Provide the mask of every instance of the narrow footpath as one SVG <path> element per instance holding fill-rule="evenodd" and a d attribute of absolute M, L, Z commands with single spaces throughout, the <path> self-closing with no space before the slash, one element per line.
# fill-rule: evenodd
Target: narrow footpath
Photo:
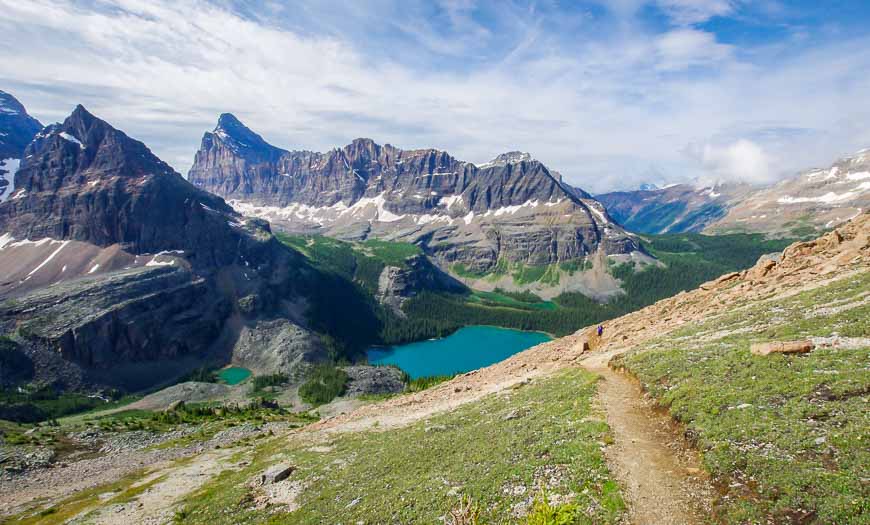
<path fill-rule="evenodd" d="M 581 366 L 601 377 L 598 393 L 599 402 L 604 410 L 615 441 L 606 454 L 609 467 L 620 483 L 628 503 L 631 522 L 635 525 L 688 525 L 706 523 L 713 492 L 700 467 L 698 455 L 684 441 L 669 416 L 657 412 L 649 401 L 645 399 L 638 384 L 626 374 L 611 369 L 608 364 L 611 358 L 625 350 L 617 349 L 606 352 L 592 352 L 580 362 Z"/>

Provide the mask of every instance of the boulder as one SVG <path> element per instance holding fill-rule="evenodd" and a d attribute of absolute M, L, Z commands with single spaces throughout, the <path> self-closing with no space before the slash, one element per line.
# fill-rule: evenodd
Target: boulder
<path fill-rule="evenodd" d="M 403 373 L 399 368 L 391 367 L 356 365 L 342 368 L 348 376 L 348 382 L 346 392 L 347 397 L 356 397 L 360 395 L 370 394 L 375 395 L 400 393 L 404 391 L 405 386 Z"/>
<path fill-rule="evenodd" d="M 296 468 L 295 466 L 285 464 L 281 465 L 276 465 L 269 468 L 260 474 L 260 484 L 265 485 L 278 483 L 288 478 Z"/>
<path fill-rule="evenodd" d="M 807 353 L 813 350 L 816 346 L 810 341 L 793 341 L 789 342 L 778 342 L 756 343 L 752 343 L 750 350 L 753 355 L 765 356 L 774 353 L 788 354 L 803 353 Z"/>

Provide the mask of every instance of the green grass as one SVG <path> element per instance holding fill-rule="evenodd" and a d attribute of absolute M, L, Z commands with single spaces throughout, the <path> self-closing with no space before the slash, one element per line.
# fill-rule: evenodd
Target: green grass
<path fill-rule="evenodd" d="M 375 239 L 367 239 L 358 245 L 364 252 L 369 253 L 389 266 L 405 267 L 407 259 L 421 254 L 422 252 L 418 246 L 410 243 L 386 241 Z"/>
<path fill-rule="evenodd" d="M 540 281 L 546 273 L 548 268 L 546 265 L 536 266 L 520 264 L 513 266 L 512 273 L 513 280 L 517 285 L 522 285 Z"/>
<path fill-rule="evenodd" d="M 407 259 L 422 253 L 419 247 L 409 243 L 385 241 L 377 239 L 371 239 L 359 242 L 343 241 L 321 236 L 290 235 L 279 233 L 277 237 L 280 241 L 300 252 L 319 269 L 335 273 L 359 284 L 371 293 L 377 291 L 378 279 L 385 266 L 407 267 Z"/>
<path fill-rule="evenodd" d="M 801 356 L 752 356 L 748 349 L 752 342 L 793 340 L 814 336 L 870 337 L 870 304 L 826 313 L 815 309 L 853 304 L 870 290 L 870 273 L 837 282 L 773 304 L 756 304 L 686 328 L 652 343 L 650 351 L 629 355 L 620 362 L 639 377 L 646 389 L 696 436 L 705 467 L 712 473 L 724 495 L 717 503 L 717 515 L 725 523 L 788 522 L 804 516 L 813 523 L 854 524 L 870 522 L 870 495 L 866 486 L 870 463 L 870 447 L 867 442 L 870 425 L 870 348 L 851 350 L 821 348 Z"/>
<path fill-rule="evenodd" d="M 608 438 L 608 428 L 591 406 L 596 381 L 593 375 L 574 369 L 542 381 L 464 406 L 456 410 L 400 429 L 367 431 L 335 435 L 328 452 L 313 451 L 309 442 L 285 439 L 261 446 L 252 464 L 241 471 L 227 471 L 185 500 L 183 523 L 206 523 L 211 524 L 264 522 L 273 523 L 436 523 L 464 497 L 480 512 L 480 523 L 515 523 L 514 511 L 528 507 L 542 488 L 549 494 L 565 496 L 584 511 L 576 523 L 616 523 L 624 513 L 624 503 L 606 467 L 600 447 Z M 268 465 L 284 461 L 297 466 L 289 481 L 303 483 L 296 512 L 285 513 L 279 507 L 255 511 L 247 503 L 252 495 L 246 481 Z"/>
<path fill-rule="evenodd" d="M 585 258 L 583 259 L 576 259 L 559 263 L 559 268 L 565 272 L 569 275 L 573 275 L 574 273 L 586 271 L 592 269 L 592 262 Z"/>

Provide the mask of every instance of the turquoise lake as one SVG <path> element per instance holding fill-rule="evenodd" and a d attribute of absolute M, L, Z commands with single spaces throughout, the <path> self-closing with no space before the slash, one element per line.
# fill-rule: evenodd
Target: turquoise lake
<path fill-rule="evenodd" d="M 369 363 L 373 365 L 396 365 L 409 374 L 413 378 L 438 375 L 448 375 L 477 369 L 503 360 L 514 354 L 541 343 L 551 340 L 548 335 L 538 332 L 530 332 L 486 326 L 470 326 L 462 328 L 445 338 L 388 347 L 371 347 L 367 353 Z"/>
<path fill-rule="evenodd" d="M 251 376 L 251 371 L 245 368 L 237 367 L 229 367 L 223 369 L 218 372 L 218 377 L 224 382 L 229 385 L 234 385 L 240 383 Z"/>

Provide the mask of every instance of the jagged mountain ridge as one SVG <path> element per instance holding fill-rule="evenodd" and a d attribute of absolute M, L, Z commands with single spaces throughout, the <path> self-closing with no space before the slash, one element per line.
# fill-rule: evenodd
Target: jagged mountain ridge
<path fill-rule="evenodd" d="M 15 190 L 0 211 L 0 221 L 3 231 L 19 239 L 63 239 L 87 242 L 100 246 L 119 244 L 132 253 L 147 253 L 183 249 L 190 250 L 190 262 L 205 266 L 230 263 L 235 255 L 218 248 L 233 243 L 237 235 L 229 223 L 238 223 L 240 216 L 220 198 L 192 187 L 167 164 L 153 155 L 143 143 L 132 139 L 78 106 L 63 123 L 49 126 L 39 133 L 25 151 L 25 156 L 15 177 Z"/>
<path fill-rule="evenodd" d="M 760 232 L 773 236 L 788 235 L 806 236 L 835 227 L 859 215 L 870 208 L 870 149 L 864 149 L 852 155 L 839 159 L 827 168 L 810 170 L 753 193 L 747 197 L 733 203 L 727 215 L 707 228 L 708 233 L 723 233 L 749 231 Z"/>
<path fill-rule="evenodd" d="M 235 346 L 266 317 L 270 322 L 270 333 L 260 335 L 261 343 L 269 348 L 271 336 L 284 340 L 283 348 L 271 348 L 286 373 L 301 360 L 316 359 L 321 349 L 313 334 L 300 326 L 299 309 L 293 306 L 308 269 L 301 255 L 281 245 L 271 234 L 267 222 L 243 218 L 218 197 L 193 187 L 146 147 L 78 106 L 64 122 L 43 129 L 26 149 L 13 194 L 0 207 L 0 333 L 11 336 L 35 362 L 39 380 L 70 388 L 98 384 L 138 388 L 168 379 L 197 364 L 207 355 L 234 358 Z"/>
<path fill-rule="evenodd" d="M 378 237 L 417 243 L 445 269 L 457 263 L 482 274 L 495 268 L 500 260 L 531 265 L 545 265 L 592 256 L 601 249 L 607 254 L 643 253 L 637 240 L 609 219 L 603 206 L 585 192 L 563 183 L 560 176 L 526 153 L 510 152 L 479 166 L 459 160 L 445 152 L 434 149 L 405 150 L 389 145 L 380 145 L 369 139 L 357 139 L 347 146 L 322 153 L 276 149 L 229 114 L 223 114 L 214 131 L 205 133 L 188 178 L 193 184 L 225 198 L 242 213 L 268 219 L 278 228 L 296 232 L 317 233 L 346 238 Z"/>
<path fill-rule="evenodd" d="M 13 95 L 0 90 L 0 202 L 5 201 L 13 189 L 13 178 L 27 145 L 42 127 L 39 121 L 30 116 L 22 104 Z"/>

